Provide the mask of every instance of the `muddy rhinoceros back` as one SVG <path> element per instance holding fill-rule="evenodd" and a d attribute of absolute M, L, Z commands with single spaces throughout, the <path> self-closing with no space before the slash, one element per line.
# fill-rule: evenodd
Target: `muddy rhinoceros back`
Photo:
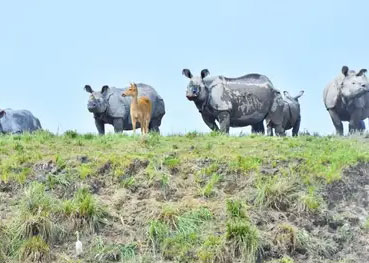
<path fill-rule="evenodd" d="M 0 119 L 0 131 L 4 133 L 13 133 L 32 132 L 39 129 L 42 129 L 40 122 L 30 111 L 26 110 L 18 110 L 6 109 L 5 111 L 6 113 L 3 118 Z"/>

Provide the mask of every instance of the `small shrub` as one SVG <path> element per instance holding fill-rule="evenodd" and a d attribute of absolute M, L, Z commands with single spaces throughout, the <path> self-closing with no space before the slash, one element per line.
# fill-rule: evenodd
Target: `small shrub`
<path fill-rule="evenodd" d="M 297 210 L 300 212 L 307 211 L 305 212 L 310 212 L 314 213 L 319 211 L 322 207 L 324 203 L 324 202 L 323 198 L 316 193 L 312 187 L 310 187 L 307 192 L 300 194 L 299 199 Z"/>
<path fill-rule="evenodd" d="M 287 256 L 283 256 L 279 261 L 278 263 L 294 263 L 294 261 L 291 257 Z"/>
<path fill-rule="evenodd" d="M 187 138 L 192 139 L 197 137 L 201 135 L 199 132 L 195 131 L 191 132 L 189 132 L 184 136 Z"/>
<path fill-rule="evenodd" d="M 221 177 L 217 174 L 213 174 L 210 179 L 206 184 L 201 190 L 201 194 L 206 197 L 209 197 L 213 195 L 214 193 L 214 188 L 215 186 L 219 181 Z"/>
<path fill-rule="evenodd" d="M 260 158 L 252 156 L 248 156 L 244 157 L 242 156 L 238 156 L 236 160 L 232 164 L 233 168 L 234 166 L 235 168 L 245 172 L 255 171 L 259 169 L 261 164 L 262 164 L 262 160 Z"/>
<path fill-rule="evenodd" d="M 363 224 L 362 227 L 366 232 L 369 232 L 369 217 L 367 218 L 366 219 Z"/>
<path fill-rule="evenodd" d="M 87 140 L 91 140 L 95 138 L 95 135 L 91 133 L 87 133 L 83 135 L 83 139 Z"/>
<path fill-rule="evenodd" d="M 187 233 L 196 231 L 199 225 L 200 225 L 206 221 L 212 219 L 212 215 L 210 211 L 206 208 L 202 207 L 193 211 L 189 211 L 178 217 L 177 228 L 177 232 Z"/>
<path fill-rule="evenodd" d="M 296 189 L 296 184 L 294 179 L 285 177 L 274 176 L 270 178 L 262 177 L 256 184 L 256 195 L 254 201 L 256 205 L 261 206 L 265 205 L 273 208 L 278 210 L 285 211 L 291 204 L 295 197 Z"/>
<path fill-rule="evenodd" d="M 197 255 L 201 263 L 206 263 L 221 262 L 225 262 L 225 261 L 222 254 L 222 249 L 223 249 L 225 245 L 225 241 L 223 237 L 219 236 L 212 235 L 207 237 L 198 252 Z"/>
<path fill-rule="evenodd" d="M 248 221 L 243 219 L 236 219 L 228 222 L 226 226 L 226 238 L 231 244 L 234 250 L 235 256 L 240 254 L 245 262 L 250 263 L 256 262 L 257 253 L 260 247 L 260 238 L 258 229 Z"/>
<path fill-rule="evenodd" d="M 168 225 L 164 223 L 159 220 L 154 220 L 149 223 L 149 225 L 148 234 L 150 239 L 153 246 L 154 251 L 156 251 L 160 246 L 160 245 L 163 241 L 168 235 L 169 233 L 169 229 Z"/>
<path fill-rule="evenodd" d="M 160 141 L 161 137 L 159 133 L 152 133 L 152 132 L 145 136 L 141 136 L 140 139 L 140 143 L 146 147 L 154 147 L 159 144 L 160 144 Z"/>
<path fill-rule="evenodd" d="M 93 171 L 91 167 L 89 165 L 83 164 L 78 168 L 79 176 L 80 178 L 84 180 L 85 179 L 89 176 L 92 175 Z"/>
<path fill-rule="evenodd" d="M 92 246 L 92 251 L 93 257 L 91 258 L 91 262 L 108 262 L 112 261 L 117 262 L 117 261 L 122 262 L 126 262 L 136 257 L 137 245 L 133 243 L 129 244 L 105 244 L 101 238 L 99 238 Z"/>
<path fill-rule="evenodd" d="M 173 169 L 179 166 L 180 162 L 181 161 L 177 158 L 172 156 L 169 156 L 165 158 L 163 162 L 163 165 L 167 166 L 169 169 Z"/>
<path fill-rule="evenodd" d="M 121 181 L 120 184 L 121 186 L 125 188 L 130 189 L 134 187 L 136 182 L 135 177 L 131 176 L 131 177 L 126 178 Z"/>
<path fill-rule="evenodd" d="M 211 212 L 206 208 L 200 208 L 186 212 L 179 216 L 177 210 L 169 209 L 168 208 L 165 216 L 161 215 L 161 220 L 155 220 L 150 222 L 148 234 L 153 246 L 153 250 L 156 251 L 160 249 L 166 259 L 171 259 L 175 258 L 179 261 L 183 261 L 191 250 L 193 250 L 195 245 L 200 243 L 199 234 L 200 226 L 204 223 L 212 218 Z M 169 221 L 167 223 L 163 222 L 163 220 Z"/>
<path fill-rule="evenodd" d="M 164 206 L 163 206 L 159 219 L 164 222 L 168 225 L 175 228 L 177 227 L 177 220 L 179 216 L 180 212 L 178 208 L 172 206 L 166 205 Z"/>
<path fill-rule="evenodd" d="M 78 229 L 83 228 L 87 226 L 91 232 L 97 232 L 104 223 L 104 219 L 107 215 L 107 213 L 104 209 L 86 188 L 80 188 L 75 194 L 73 199 L 64 201 L 62 205 L 62 211 L 63 215 L 72 220 L 73 226 L 74 229 Z"/>
<path fill-rule="evenodd" d="M 274 245 L 276 245 L 280 251 L 285 251 L 290 253 L 294 251 L 296 249 L 297 237 L 297 231 L 296 227 L 293 226 L 286 223 L 285 224 L 281 224 L 277 226 L 274 236 Z"/>
<path fill-rule="evenodd" d="M 226 201 L 226 205 L 227 213 L 230 218 L 247 218 L 244 205 L 239 201 L 237 200 L 230 200 L 230 199 Z"/>
<path fill-rule="evenodd" d="M 0 220 L 0 262 L 6 262 L 6 257 L 8 253 L 8 249 L 10 248 L 10 238 L 8 230 L 2 223 Z"/>
<path fill-rule="evenodd" d="M 78 135 L 77 131 L 73 130 L 67 130 L 64 134 L 64 135 L 66 138 L 70 138 L 73 139 L 78 137 Z"/>
<path fill-rule="evenodd" d="M 39 236 L 33 236 L 27 240 L 23 243 L 20 249 L 20 257 L 23 262 L 38 262 L 43 263 L 43 262 L 47 263 L 50 262 L 50 249 L 48 244 Z"/>
<path fill-rule="evenodd" d="M 14 233 L 13 242 L 15 247 L 17 247 L 21 240 L 28 239 L 38 236 L 46 242 L 50 243 L 55 240 L 58 240 L 63 234 L 63 229 L 53 222 L 55 221 L 54 213 L 56 212 L 57 203 L 50 195 L 45 192 L 45 187 L 38 183 L 32 183 L 28 189 L 25 192 L 24 196 L 21 201 L 19 207 L 19 215 L 12 226 L 12 233 Z"/>

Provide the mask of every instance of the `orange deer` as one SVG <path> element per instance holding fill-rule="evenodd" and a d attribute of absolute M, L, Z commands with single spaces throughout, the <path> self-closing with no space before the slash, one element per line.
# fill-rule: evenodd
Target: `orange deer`
<path fill-rule="evenodd" d="M 151 100 L 146 96 L 141 96 L 143 97 L 138 98 L 138 91 L 137 86 L 135 83 L 131 83 L 129 88 L 122 93 L 122 96 L 131 96 L 132 98 L 130 108 L 130 113 L 132 122 L 132 126 L 134 133 L 136 128 L 136 123 L 139 122 L 141 127 L 141 133 L 143 134 L 148 133 L 150 120 L 151 120 L 152 106 Z"/>

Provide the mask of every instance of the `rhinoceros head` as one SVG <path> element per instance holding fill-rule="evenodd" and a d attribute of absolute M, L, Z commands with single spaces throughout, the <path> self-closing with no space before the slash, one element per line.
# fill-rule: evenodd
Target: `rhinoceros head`
<path fill-rule="evenodd" d="M 87 92 L 91 94 L 87 105 L 88 110 L 93 113 L 102 113 L 106 111 L 108 106 L 108 102 L 106 98 L 106 95 L 109 89 L 110 88 L 106 85 L 102 87 L 101 91 L 93 91 L 93 90 L 90 85 L 85 85 L 85 87 L 84 87 Z"/>
<path fill-rule="evenodd" d="M 343 66 L 342 71 L 344 77 L 341 88 L 341 93 L 345 102 L 361 96 L 362 95 L 367 92 L 369 92 L 369 82 L 365 74 L 368 71 L 365 69 L 361 69 L 357 74 L 355 71 L 351 70 L 346 66 Z"/>
<path fill-rule="evenodd" d="M 204 78 L 209 75 L 209 71 L 207 69 L 203 69 L 201 72 L 200 76 L 193 76 L 190 70 L 188 69 L 183 69 L 182 74 L 188 78 L 190 79 L 190 81 L 187 87 L 186 95 L 187 99 L 192 101 L 195 100 L 200 100 L 200 101 L 204 100 L 207 95 L 206 87 L 204 82 Z"/>

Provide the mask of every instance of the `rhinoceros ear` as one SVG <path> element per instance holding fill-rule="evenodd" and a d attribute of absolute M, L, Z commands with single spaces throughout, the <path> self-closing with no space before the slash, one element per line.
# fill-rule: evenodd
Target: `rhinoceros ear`
<path fill-rule="evenodd" d="M 183 69 L 182 71 L 182 75 L 186 76 L 187 78 L 191 79 L 193 76 L 190 70 L 188 69 Z"/>
<path fill-rule="evenodd" d="M 209 69 L 203 69 L 201 72 L 201 78 L 203 79 L 211 73 L 207 70 Z"/>
<path fill-rule="evenodd" d="M 349 69 L 347 66 L 343 66 L 342 68 L 342 72 L 344 76 L 347 76 Z"/>
<path fill-rule="evenodd" d="M 91 93 L 93 93 L 93 91 L 90 85 L 85 85 L 84 90 L 85 88 L 86 92 Z"/>
<path fill-rule="evenodd" d="M 304 93 L 304 92 L 305 91 L 301 90 L 298 95 L 294 97 L 295 100 L 299 99 Z"/>
<path fill-rule="evenodd" d="M 360 73 L 357 73 L 357 76 L 361 76 L 367 72 L 367 69 L 362 69 L 358 72 Z"/>
<path fill-rule="evenodd" d="M 1 118 L 6 114 L 4 110 L 0 110 L 0 118 Z"/>
<path fill-rule="evenodd" d="M 109 86 L 108 85 L 104 85 L 101 90 L 101 93 L 104 94 L 109 90 Z"/>

